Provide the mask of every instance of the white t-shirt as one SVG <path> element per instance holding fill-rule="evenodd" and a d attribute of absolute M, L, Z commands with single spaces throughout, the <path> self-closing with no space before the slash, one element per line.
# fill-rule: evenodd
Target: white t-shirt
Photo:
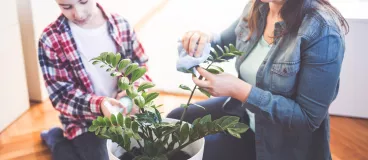
<path fill-rule="evenodd" d="M 112 52 L 116 53 L 116 47 L 115 43 L 109 33 L 107 23 L 105 23 L 101 26 L 97 28 L 89 29 L 85 29 L 80 27 L 72 22 L 68 21 L 71 28 L 72 33 L 77 45 L 78 51 L 79 52 L 84 66 L 92 83 L 94 90 L 96 95 L 101 96 L 105 96 L 114 98 L 117 93 L 117 78 L 110 76 L 110 73 L 106 72 L 106 68 L 100 68 L 101 64 L 93 65 L 90 60 L 98 56 L 104 52 Z"/>

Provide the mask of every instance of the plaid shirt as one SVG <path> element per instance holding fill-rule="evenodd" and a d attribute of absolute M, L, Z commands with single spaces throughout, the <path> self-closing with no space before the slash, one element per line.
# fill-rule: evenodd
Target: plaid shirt
<path fill-rule="evenodd" d="M 88 128 L 93 120 L 102 115 L 100 108 L 103 97 L 94 94 L 94 90 L 87 73 L 84 67 L 69 25 L 65 16 L 61 15 L 58 19 L 47 27 L 43 32 L 39 41 L 39 61 L 50 99 L 54 108 L 60 112 L 60 119 L 65 129 L 65 134 L 68 139 L 72 139 L 81 134 L 88 132 Z M 110 35 L 117 44 L 117 49 L 123 58 L 128 58 L 142 66 L 146 66 L 145 63 L 148 59 L 141 44 L 137 39 L 136 35 L 133 29 L 124 18 L 116 14 L 110 14 L 104 11 L 100 5 L 98 5 L 107 20 Z M 147 74 L 143 77 L 147 81 L 151 81 Z"/>

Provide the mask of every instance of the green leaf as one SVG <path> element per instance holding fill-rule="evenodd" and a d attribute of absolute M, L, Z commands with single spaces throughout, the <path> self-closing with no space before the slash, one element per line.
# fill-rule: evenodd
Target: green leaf
<path fill-rule="evenodd" d="M 107 129 L 106 125 L 105 128 L 104 126 L 100 132 L 101 135 L 104 135 L 106 133 Z"/>
<path fill-rule="evenodd" d="M 127 128 L 131 128 L 131 119 L 130 118 L 126 118 L 125 121 L 125 127 Z"/>
<path fill-rule="evenodd" d="M 210 113 L 209 115 L 207 115 L 202 118 L 201 117 L 200 123 L 202 124 L 206 124 L 208 122 L 212 122 Z"/>
<path fill-rule="evenodd" d="M 163 122 L 162 121 L 162 118 L 160 112 L 156 109 L 158 108 L 153 108 L 155 109 L 155 113 L 158 119 L 159 123 Z"/>
<path fill-rule="evenodd" d="M 108 130 L 110 134 L 115 134 L 116 132 L 116 130 L 114 126 L 111 126 Z"/>
<path fill-rule="evenodd" d="M 232 53 L 238 56 L 240 56 L 244 54 L 243 52 L 239 51 L 233 51 Z"/>
<path fill-rule="evenodd" d="M 95 120 L 92 121 L 92 125 L 97 125 L 98 127 L 98 123 L 96 118 Z"/>
<path fill-rule="evenodd" d="M 210 67 L 213 67 L 217 69 L 218 71 L 223 72 L 225 71 L 221 68 L 221 67 L 213 65 Z"/>
<path fill-rule="evenodd" d="M 218 56 L 218 55 L 217 51 L 213 48 L 211 48 L 211 50 L 215 57 L 212 57 L 216 59 Z"/>
<path fill-rule="evenodd" d="M 232 44 L 229 44 L 230 49 L 230 53 L 231 52 L 237 51 L 236 47 Z"/>
<path fill-rule="evenodd" d="M 138 133 L 138 129 L 139 125 L 136 121 L 132 121 L 132 125 L 131 123 L 132 128 L 131 126 L 133 132 L 137 134 Z"/>
<path fill-rule="evenodd" d="M 120 61 L 118 65 L 118 70 L 119 72 L 123 72 L 123 68 L 124 70 L 130 63 L 131 65 L 131 60 L 129 59 L 124 59 Z"/>
<path fill-rule="evenodd" d="M 139 108 L 143 108 L 145 104 L 145 99 L 141 96 L 139 95 L 134 98 L 134 102 Z"/>
<path fill-rule="evenodd" d="M 187 86 L 182 84 L 178 87 L 184 90 L 193 91 Z"/>
<path fill-rule="evenodd" d="M 88 132 L 94 132 L 100 127 L 96 125 L 91 125 L 88 130 L 90 131 Z"/>
<path fill-rule="evenodd" d="M 137 95 L 138 97 L 138 93 L 136 89 L 132 86 L 130 86 L 126 91 L 128 96 L 132 99 L 134 99 Z"/>
<path fill-rule="evenodd" d="M 137 69 L 132 72 L 131 83 L 135 82 L 137 80 L 143 76 L 146 72 L 146 68 L 142 67 L 141 67 Z"/>
<path fill-rule="evenodd" d="M 152 160 L 150 157 L 146 156 L 138 156 L 133 159 L 134 160 Z"/>
<path fill-rule="evenodd" d="M 217 44 L 217 48 L 223 53 L 221 54 L 225 54 L 224 50 L 218 45 Z"/>
<path fill-rule="evenodd" d="M 200 123 L 196 123 L 193 128 L 195 133 L 196 132 L 197 132 L 199 137 L 204 136 L 203 128 L 206 126 L 202 126 Z"/>
<path fill-rule="evenodd" d="M 227 53 L 222 56 L 223 57 L 234 57 L 236 55 L 232 53 Z"/>
<path fill-rule="evenodd" d="M 139 132 L 133 134 L 133 138 L 137 140 L 141 140 L 142 139 L 138 133 Z"/>
<path fill-rule="evenodd" d="M 229 53 L 230 51 L 230 49 L 226 46 L 224 46 L 226 53 Z"/>
<path fill-rule="evenodd" d="M 195 140 L 199 138 L 199 135 L 197 131 L 193 128 L 191 129 L 190 130 L 190 140 Z"/>
<path fill-rule="evenodd" d="M 137 119 L 137 121 L 143 123 L 141 122 L 148 123 L 155 123 L 155 114 L 149 111 L 147 111 L 147 112 L 135 114 L 135 116 Z"/>
<path fill-rule="evenodd" d="M 114 69 L 113 68 L 110 68 L 106 69 L 106 72 L 110 72 Z"/>
<path fill-rule="evenodd" d="M 122 135 L 123 133 L 123 129 L 119 126 L 116 127 L 116 132 L 118 135 Z"/>
<path fill-rule="evenodd" d="M 233 136 L 240 139 L 241 138 L 240 134 L 235 131 L 231 129 L 227 129 L 228 132 Z"/>
<path fill-rule="evenodd" d="M 107 60 L 108 52 L 104 52 L 100 54 L 101 59 L 102 61 L 106 61 Z"/>
<path fill-rule="evenodd" d="M 221 127 L 224 129 L 225 129 L 238 123 L 240 118 L 235 116 L 227 116 L 227 118 L 221 123 Z"/>
<path fill-rule="evenodd" d="M 112 61 L 111 60 L 115 57 L 113 53 L 107 53 L 106 60 L 107 63 L 110 64 L 111 64 Z"/>
<path fill-rule="evenodd" d="M 210 69 L 206 69 L 207 71 L 213 74 L 217 74 L 222 73 L 218 70 L 213 68 L 208 68 Z"/>
<path fill-rule="evenodd" d="M 237 123 L 232 127 L 228 128 L 228 130 L 231 129 L 232 131 L 240 134 L 246 132 L 249 128 L 249 126 L 243 123 Z"/>
<path fill-rule="evenodd" d="M 205 110 L 206 109 L 202 106 L 197 104 L 190 104 L 196 106 Z"/>
<path fill-rule="evenodd" d="M 150 82 L 145 82 L 143 83 L 139 86 L 137 91 L 140 92 L 146 89 L 152 88 L 156 85 Z"/>
<path fill-rule="evenodd" d="M 117 77 L 122 75 L 122 73 L 117 72 L 113 72 L 109 75 L 113 77 Z"/>
<path fill-rule="evenodd" d="M 193 125 L 195 125 L 199 123 L 201 119 L 201 117 L 198 118 L 193 121 Z"/>
<path fill-rule="evenodd" d="M 211 94 L 207 91 L 201 88 L 199 88 L 197 89 L 201 91 L 199 92 L 201 92 L 207 96 L 207 97 L 211 97 Z"/>
<path fill-rule="evenodd" d="M 92 64 L 95 65 L 100 63 L 100 61 L 93 61 Z"/>
<path fill-rule="evenodd" d="M 99 135 L 100 131 L 101 131 L 101 127 L 97 128 L 97 130 L 95 131 L 95 135 Z"/>
<path fill-rule="evenodd" d="M 111 118 L 111 123 L 116 126 L 117 125 L 118 125 L 116 117 L 114 114 L 111 114 L 110 120 Z"/>
<path fill-rule="evenodd" d="M 114 65 L 115 59 L 115 53 L 110 52 L 109 54 L 110 62 L 109 63 L 114 67 L 116 67 L 116 65 Z"/>
<path fill-rule="evenodd" d="M 218 132 L 223 131 L 223 129 L 219 124 L 215 123 L 214 128 L 215 126 L 215 131 Z"/>
<path fill-rule="evenodd" d="M 224 59 L 218 59 L 215 61 L 220 62 L 230 62 L 228 60 Z"/>
<path fill-rule="evenodd" d="M 180 128 L 179 126 L 174 126 L 174 127 L 170 129 L 163 132 L 162 136 L 166 136 L 171 134 Z"/>
<path fill-rule="evenodd" d="M 149 141 L 144 141 L 144 145 L 145 151 L 149 156 L 153 156 L 156 155 L 156 148 L 154 146 L 153 142 Z"/>
<path fill-rule="evenodd" d="M 207 122 L 206 125 L 209 133 L 211 134 L 212 133 L 216 133 L 215 130 L 215 124 L 210 122 Z"/>
<path fill-rule="evenodd" d="M 111 126 L 111 122 L 109 118 L 108 117 L 104 117 L 104 119 L 106 126 Z"/>
<path fill-rule="evenodd" d="M 166 135 L 165 137 L 164 135 L 163 143 L 166 144 L 167 144 L 170 137 L 170 135 Z"/>
<path fill-rule="evenodd" d="M 116 67 L 117 67 L 117 65 L 119 62 L 121 58 L 121 54 L 119 53 L 118 52 L 115 56 L 114 61 L 112 63 L 113 66 Z"/>
<path fill-rule="evenodd" d="M 122 114 L 122 113 L 119 112 L 117 116 L 117 120 L 119 125 L 123 127 L 124 125 L 124 118 Z"/>
<path fill-rule="evenodd" d="M 130 74 L 140 66 L 136 63 L 133 63 L 129 65 L 128 66 L 125 71 L 125 76 L 128 76 Z"/>
<path fill-rule="evenodd" d="M 102 126 L 106 124 L 103 118 L 104 117 L 98 116 L 97 121 L 100 126 Z"/>
<path fill-rule="evenodd" d="M 221 125 L 224 120 L 228 118 L 228 116 L 224 116 L 220 118 L 213 121 L 215 123 Z"/>
<path fill-rule="evenodd" d="M 93 58 L 89 61 L 102 61 L 102 59 L 99 55 L 98 57 Z"/>
<path fill-rule="evenodd" d="M 126 148 L 130 149 L 130 143 L 131 145 L 130 137 L 126 134 L 124 134 L 123 138 L 124 136 L 124 147 L 122 148 Z"/>
<path fill-rule="evenodd" d="M 152 160 L 168 160 L 168 159 L 165 155 L 161 155 L 157 157 L 152 158 L 154 159 Z"/>
<path fill-rule="evenodd" d="M 127 90 L 129 87 L 129 79 L 126 77 L 120 77 L 118 83 L 118 87 L 122 90 Z"/>
<path fill-rule="evenodd" d="M 146 104 L 157 98 L 159 95 L 159 93 L 157 92 L 153 92 L 151 93 L 150 93 L 146 96 L 145 101 Z"/>
<path fill-rule="evenodd" d="M 180 131 L 180 143 L 181 143 L 183 144 L 187 139 L 189 135 L 189 127 L 188 123 L 184 123 L 181 128 Z"/>

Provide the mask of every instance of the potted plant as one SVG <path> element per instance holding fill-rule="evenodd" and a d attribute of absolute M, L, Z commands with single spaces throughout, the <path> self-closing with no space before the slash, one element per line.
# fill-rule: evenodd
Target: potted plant
<path fill-rule="evenodd" d="M 124 160 L 171 160 L 190 159 L 193 155 L 189 155 L 181 149 L 188 147 L 196 143 L 201 147 L 194 152 L 203 152 L 197 157 L 203 157 L 204 137 L 211 134 L 215 134 L 221 132 L 225 132 L 235 137 L 240 138 L 240 134 L 246 132 L 248 125 L 239 122 L 239 117 L 233 116 L 225 116 L 215 120 L 211 120 L 211 114 L 197 119 L 192 124 L 182 121 L 185 115 L 189 105 L 195 105 L 204 108 L 196 104 L 191 103 L 192 96 L 197 89 L 210 98 L 210 94 L 204 90 L 196 86 L 192 89 L 184 85 L 179 85 L 180 88 L 191 92 L 190 96 L 187 103 L 180 106 L 185 108 L 180 120 L 175 120 L 162 118 L 158 109 L 162 105 L 157 105 L 153 102 L 160 94 L 156 92 L 149 93 L 147 90 L 156 86 L 150 82 L 145 82 L 136 88 L 132 85 L 145 74 L 146 69 L 132 62 L 128 59 L 121 59 L 121 54 L 109 53 L 106 52 L 91 60 L 94 65 L 100 64 L 107 69 L 106 71 L 111 73 L 111 76 L 118 77 L 118 86 L 121 90 L 125 90 L 128 95 L 139 109 L 138 113 L 130 116 L 119 113 L 110 117 L 99 117 L 93 121 L 89 129 L 90 132 L 94 132 L 99 137 L 110 140 L 126 151 L 119 159 Z M 229 47 L 225 46 L 223 50 L 220 46 L 217 46 L 222 55 L 219 55 L 215 49 L 211 49 L 211 56 L 203 63 L 207 65 L 206 70 L 217 75 L 225 71 L 221 68 L 212 64 L 226 61 L 226 57 L 238 56 L 243 53 L 239 51 L 230 43 Z"/>

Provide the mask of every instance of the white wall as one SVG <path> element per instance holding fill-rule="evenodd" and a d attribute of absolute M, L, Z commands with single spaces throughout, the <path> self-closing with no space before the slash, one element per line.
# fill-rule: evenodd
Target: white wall
<path fill-rule="evenodd" d="M 0 132 L 18 117 L 25 111 L 29 108 L 28 94 L 26 80 L 24 60 L 23 57 L 21 40 L 19 30 L 20 32 L 19 24 L 17 18 L 16 4 L 15 1 L 3 1 L 1 5 L 5 6 L 0 12 L 0 19 L 2 19 L 2 22 L 0 26 L 0 58 L 2 61 L 0 64 L 0 100 L 1 104 L 0 121 Z"/>
<path fill-rule="evenodd" d="M 342 13 L 344 17 L 346 17 L 350 26 L 350 31 L 346 38 L 346 49 L 345 56 L 340 77 L 341 77 L 340 88 L 339 95 L 330 108 L 330 114 L 353 117 L 368 118 L 368 103 L 367 99 L 368 83 L 368 67 L 367 63 L 368 55 L 366 40 L 368 36 L 367 27 L 368 29 L 368 0 L 343 1 L 333 0 L 332 2 Z"/>
<path fill-rule="evenodd" d="M 33 101 L 42 101 L 48 97 L 47 92 L 44 86 L 42 74 L 38 64 L 37 49 L 37 43 L 36 39 L 38 38 L 35 34 L 32 12 L 31 4 L 31 0 L 16 0 L 17 4 L 18 12 L 18 16 L 20 25 L 23 48 L 23 51 L 26 69 L 28 89 L 29 98 Z M 48 13 L 43 15 L 49 15 Z"/>

